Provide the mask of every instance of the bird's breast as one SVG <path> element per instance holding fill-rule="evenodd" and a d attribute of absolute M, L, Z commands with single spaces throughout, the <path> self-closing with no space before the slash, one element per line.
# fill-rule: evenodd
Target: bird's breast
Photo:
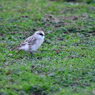
<path fill-rule="evenodd" d="M 43 43 L 44 39 L 43 40 L 41 39 L 42 40 L 37 40 L 35 44 L 33 45 L 32 45 L 31 49 L 33 50 L 31 51 L 36 51 L 41 45 Z"/>

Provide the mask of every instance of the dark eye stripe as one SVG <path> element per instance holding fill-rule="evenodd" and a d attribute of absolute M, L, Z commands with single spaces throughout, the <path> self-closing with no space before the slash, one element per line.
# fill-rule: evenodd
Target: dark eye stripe
<path fill-rule="evenodd" d="M 40 32 L 39 35 L 43 36 L 42 32 L 41 34 Z"/>

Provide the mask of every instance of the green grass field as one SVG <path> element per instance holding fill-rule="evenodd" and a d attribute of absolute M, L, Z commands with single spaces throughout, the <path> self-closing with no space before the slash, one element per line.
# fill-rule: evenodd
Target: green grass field
<path fill-rule="evenodd" d="M 95 95 L 95 4 L 81 4 L 83 3 L 78 4 L 49 1 L 50 0 L 0 0 L 0 95 Z M 45 32 L 46 36 L 45 40 L 46 40 L 39 50 L 32 56 L 28 53 L 22 51 L 18 53 L 16 50 L 12 51 L 11 49 L 17 46 L 26 38 L 31 35 L 37 30 L 38 30 L 42 28 Z"/>

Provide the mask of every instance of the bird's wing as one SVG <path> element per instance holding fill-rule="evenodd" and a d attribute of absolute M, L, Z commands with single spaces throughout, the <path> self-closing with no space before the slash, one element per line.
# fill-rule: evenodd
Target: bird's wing
<path fill-rule="evenodd" d="M 35 44 L 37 40 L 36 37 L 32 36 L 29 37 L 23 42 L 26 43 L 29 45 L 34 45 Z"/>
<path fill-rule="evenodd" d="M 35 44 L 37 40 L 36 37 L 32 36 L 29 37 L 23 42 L 18 46 L 10 50 L 19 49 L 21 47 L 26 45 L 26 44 L 30 45 L 34 45 Z"/>
<path fill-rule="evenodd" d="M 21 47 L 27 44 L 30 45 L 34 45 L 37 39 L 35 37 L 31 36 L 29 37 L 23 42 L 18 46 Z"/>

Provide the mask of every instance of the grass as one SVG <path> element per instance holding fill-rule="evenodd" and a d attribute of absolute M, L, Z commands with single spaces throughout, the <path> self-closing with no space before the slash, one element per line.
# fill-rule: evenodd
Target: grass
<path fill-rule="evenodd" d="M 94 95 L 95 93 L 95 4 L 75 4 L 59 2 L 55 2 L 47 0 L 14 0 L 16 1 L 10 0 L 0 0 L 0 75 L 0 94 L 3 95 Z M 20 42 L 35 32 L 35 30 L 37 30 L 41 29 L 45 30 L 46 38 L 45 37 L 46 40 L 42 46 L 35 55 L 31 57 L 31 55 L 30 54 L 23 51 L 19 53 L 16 50 L 12 51 L 10 50 L 20 44 Z"/>

